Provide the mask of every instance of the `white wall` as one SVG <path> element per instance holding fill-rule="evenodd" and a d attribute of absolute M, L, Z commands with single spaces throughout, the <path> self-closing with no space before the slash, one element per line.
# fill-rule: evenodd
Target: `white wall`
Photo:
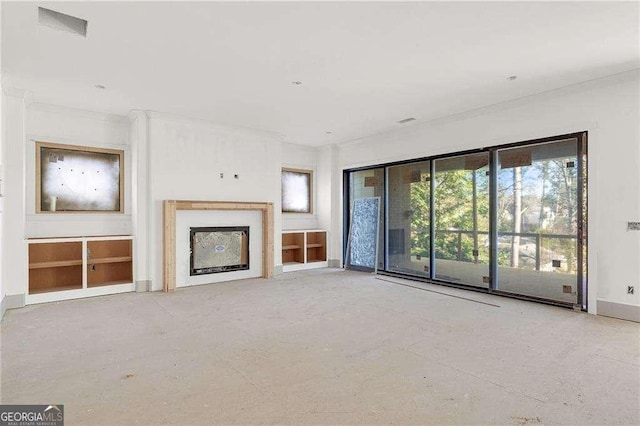
<path fill-rule="evenodd" d="M 320 147 L 313 147 L 287 143 L 282 144 L 282 167 L 313 170 L 313 214 L 282 213 L 282 229 L 290 230 L 305 229 L 322 229 L 327 231 L 329 235 L 327 250 L 327 258 L 332 266 L 339 266 L 341 247 L 331 235 L 339 235 L 343 231 L 339 228 L 341 213 L 340 207 L 341 193 L 341 178 L 336 181 L 334 170 L 339 169 L 338 157 L 339 151 L 336 145 L 331 145 Z"/>
<path fill-rule="evenodd" d="M 150 291 L 151 272 L 149 258 L 149 242 L 152 224 L 149 218 L 151 207 L 151 184 L 149 159 L 148 118 L 146 113 L 142 111 L 132 111 L 129 116 L 130 121 L 129 128 L 129 134 L 131 149 L 131 167 L 132 171 L 131 188 L 131 210 L 133 235 L 135 236 L 134 242 L 135 276 L 136 288 L 140 291 Z"/>
<path fill-rule="evenodd" d="M 131 168 L 129 152 L 128 120 L 124 117 L 89 112 L 29 102 L 29 93 L 12 89 L 6 96 L 3 117 L 5 128 L 2 158 L 5 162 L 4 194 L 7 200 L 2 218 L 4 234 L 2 240 L 2 273 L 3 289 L 8 296 L 27 294 L 27 255 L 26 238 L 66 236 L 119 235 L 131 234 Z M 81 214 L 35 215 L 35 141 L 42 141 L 87 146 L 121 149 L 125 151 L 125 214 Z"/>
<path fill-rule="evenodd" d="M 626 232 L 626 222 L 640 220 L 640 110 L 639 73 L 637 70 L 541 94 L 423 124 L 417 124 L 399 131 L 375 135 L 345 144 L 340 148 L 340 168 L 335 173 L 341 173 L 341 169 L 453 152 L 588 130 L 588 190 L 589 212 L 588 216 L 589 238 L 589 312 L 596 312 L 595 299 L 640 307 L 640 291 L 633 295 L 627 295 L 627 284 L 640 288 L 640 232 Z"/>
<path fill-rule="evenodd" d="M 21 295 L 25 294 L 27 277 L 26 272 L 26 247 L 24 241 L 24 229 L 25 217 L 24 210 L 25 196 L 24 175 L 25 145 L 24 141 L 25 129 L 25 94 L 17 91 L 6 92 L 8 88 L 4 88 L 5 92 L 3 110 L 3 134 L 2 157 L 4 164 L 3 171 L 4 175 L 3 184 L 4 197 L 3 204 L 2 225 L 3 233 L 1 242 L 2 248 L 2 266 L 1 270 L 4 295 L 9 296 Z"/>
<path fill-rule="evenodd" d="M 335 145 L 329 145 L 318 148 L 317 177 L 317 205 L 318 227 L 327 230 L 329 237 L 327 247 L 327 258 L 329 261 L 329 266 L 337 267 L 341 265 L 342 248 L 340 236 L 342 235 L 341 223 L 342 213 L 342 175 L 339 160 L 339 148 Z"/>
<path fill-rule="evenodd" d="M 150 115 L 148 127 L 148 160 L 151 202 L 149 217 L 153 227 L 148 239 L 150 269 L 153 290 L 162 289 L 162 200 L 251 201 L 274 203 L 274 256 L 276 265 L 281 265 L 281 241 L 279 237 L 281 229 L 280 185 L 281 163 L 281 140 L 277 135 L 243 128 L 217 125 L 202 121 L 183 119 L 155 113 Z M 239 179 L 233 178 L 236 173 Z M 220 178 L 220 172 L 225 176 Z"/>
<path fill-rule="evenodd" d="M 132 233 L 131 196 L 132 171 L 129 138 L 129 122 L 126 117 L 96 113 L 42 104 L 30 104 L 26 111 L 25 162 L 24 160 L 26 224 L 25 234 L 27 238 L 42 237 L 107 235 L 128 235 Z M 124 203 L 125 213 L 119 214 L 35 214 L 35 202 L 36 198 L 35 189 L 35 141 L 41 141 L 73 145 L 125 150 L 124 176 L 125 196 Z"/>
<path fill-rule="evenodd" d="M 282 213 L 282 229 L 290 230 L 301 229 L 318 229 L 318 210 L 323 208 L 322 200 L 318 200 L 319 176 L 317 164 L 317 159 L 318 155 L 317 148 L 289 143 L 282 143 L 282 167 L 309 170 L 313 170 L 313 197 L 313 206 L 311 214 L 297 213 Z"/>

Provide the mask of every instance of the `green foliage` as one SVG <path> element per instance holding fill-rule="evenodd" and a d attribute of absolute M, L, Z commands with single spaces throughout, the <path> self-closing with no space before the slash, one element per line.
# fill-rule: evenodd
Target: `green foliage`
<path fill-rule="evenodd" d="M 454 231 L 473 231 L 473 171 L 461 170 L 439 172 L 436 179 L 435 196 L 436 220 L 435 227 L 437 231 L 435 240 L 436 258 L 458 260 L 458 245 L 460 245 L 460 252 L 462 260 L 473 261 L 474 242 L 471 234 L 460 234 Z M 426 181 L 411 183 L 410 196 L 412 213 L 411 254 L 416 255 L 429 256 L 429 232 L 430 214 L 429 210 L 430 182 Z M 478 231 L 488 231 L 489 215 L 488 188 L 488 179 L 485 172 L 486 167 L 476 171 L 477 217 Z M 480 262 L 488 262 L 488 250 L 480 250 Z"/>
<path fill-rule="evenodd" d="M 515 190 L 514 169 L 502 169 L 498 176 L 498 233 L 512 233 L 516 228 L 516 214 L 520 215 L 518 224 L 521 233 L 560 234 L 575 235 L 577 231 L 577 167 L 567 167 L 567 161 L 574 160 L 570 158 L 534 162 L 531 166 L 523 166 L 517 175 L 521 181 L 521 190 Z M 475 214 L 478 236 L 478 262 L 488 263 L 489 256 L 487 232 L 489 228 L 489 180 L 486 173 L 488 166 L 477 170 L 452 170 L 438 171 L 433 181 L 435 185 L 435 240 L 436 258 L 474 262 L 474 236 L 474 173 L 475 179 L 476 207 Z M 410 183 L 411 221 L 411 255 L 428 256 L 430 247 L 430 180 Z M 520 267 L 535 268 L 535 238 L 522 236 L 519 243 L 508 236 L 501 238 L 498 251 L 498 265 L 505 266 L 512 264 L 513 244 L 520 244 Z M 563 259 L 563 269 L 567 272 L 576 273 L 576 239 L 561 240 L 543 236 L 541 249 L 544 256 Z M 520 205 L 521 211 L 515 212 L 515 204 Z M 521 198 L 516 202 L 516 196 Z"/>

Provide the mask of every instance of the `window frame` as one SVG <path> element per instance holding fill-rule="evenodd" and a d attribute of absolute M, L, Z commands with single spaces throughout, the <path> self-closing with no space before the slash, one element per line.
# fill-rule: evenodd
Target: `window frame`
<path fill-rule="evenodd" d="M 298 214 L 301 215 L 310 215 L 314 214 L 314 195 L 313 197 L 314 189 L 314 171 L 309 169 L 305 169 L 292 167 L 282 167 L 281 172 L 281 211 L 283 214 L 292 215 Z M 284 203 L 283 176 L 284 178 L 285 173 L 289 173 L 302 174 L 308 175 L 308 203 L 309 207 L 308 211 L 299 211 L 285 210 Z"/>
<path fill-rule="evenodd" d="M 57 143 L 37 140 L 35 144 L 35 214 L 125 214 L 125 154 L 124 150 Z M 86 153 L 100 155 L 106 155 L 117 156 L 119 169 L 117 182 L 118 186 L 118 208 L 110 210 L 87 209 L 69 210 L 59 210 L 51 211 L 42 209 L 43 191 L 42 176 L 43 172 L 42 167 L 42 149 L 49 149 L 62 151 Z"/>

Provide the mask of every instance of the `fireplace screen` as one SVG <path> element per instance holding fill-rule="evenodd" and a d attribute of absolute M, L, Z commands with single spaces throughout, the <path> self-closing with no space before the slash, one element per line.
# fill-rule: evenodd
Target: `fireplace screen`
<path fill-rule="evenodd" d="M 249 227 L 190 227 L 191 258 L 190 276 L 243 270 L 249 270 Z"/>

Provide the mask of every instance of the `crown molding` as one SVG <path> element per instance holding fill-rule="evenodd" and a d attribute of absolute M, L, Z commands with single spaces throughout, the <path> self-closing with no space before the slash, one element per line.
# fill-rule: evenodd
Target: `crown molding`
<path fill-rule="evenodd" d="M 203 126 L 222 131 L 238 132 L 239 131 L 248 132 L 258 136 L 266 136 L 281 142 L 284 138 L 282 134 L 274 131 L 258 129 L 254 128 L 236 125 L 217 123 L 206 119 L 187 117 L 182 115 L 171 113 L 148 110 L 146 111 L 147 117 L 151 120 L 157 120 L 170 121 L 178 123 Z"/>
<path fill-rule="evenodd" d="M 340 148 L 356 145 L 376 137 L 407 134 L 422 129 L 459 121 L 497 112 L 513 109 L 537 100 L 542 100 L 557 96 L 563 96 L 578 92 L 600 88 L 636 80 L 640 78 L 640 67 L 626 71 L 548 90 L 484 106 L 439 117 L 423 120 L 418 120 L 410 125 L 406 125 L 401 128 L 396 128 L 367 135 L 337 143 Z"/>

